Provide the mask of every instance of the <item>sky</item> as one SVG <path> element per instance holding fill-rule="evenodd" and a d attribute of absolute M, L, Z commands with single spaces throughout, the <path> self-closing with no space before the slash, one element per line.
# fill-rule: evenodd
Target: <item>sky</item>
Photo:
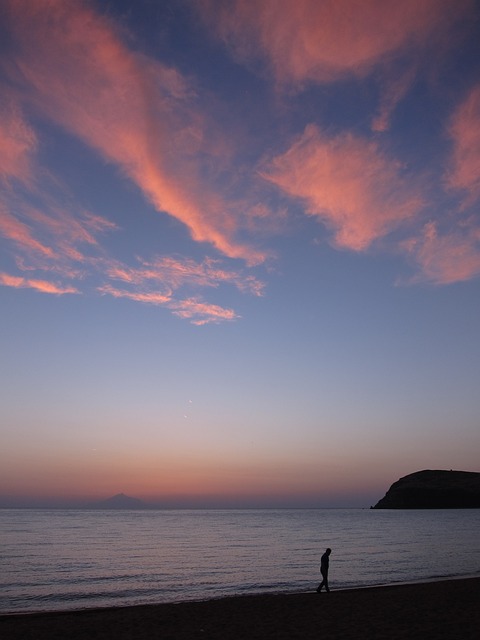
<path fill-rule="evenodd" d="M 470 0 L 0 0 L 0 506 L 70 506 L 122 492 L 165 507 L 370 507 L 398 478 L 421 469 L 480 470 L 480 5 Z"/>

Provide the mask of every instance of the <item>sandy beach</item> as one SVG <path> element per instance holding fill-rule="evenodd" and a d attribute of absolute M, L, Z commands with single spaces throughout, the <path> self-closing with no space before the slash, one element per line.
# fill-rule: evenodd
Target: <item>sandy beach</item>
<path fill-rule="evenodd" d="M 163 640 L 220 639 L 224 640 L 337 638 L 348 639 L 449 639 L 476 640 L 480 635 L 480 577 L 419 584 L 337 591 L 319 594 L 314 593 L 246 596 L 206 601 L 52 613 L 0 616 L 0 637 L 4 640 L 104 639 L 129 640 L 157 638 Z"/>

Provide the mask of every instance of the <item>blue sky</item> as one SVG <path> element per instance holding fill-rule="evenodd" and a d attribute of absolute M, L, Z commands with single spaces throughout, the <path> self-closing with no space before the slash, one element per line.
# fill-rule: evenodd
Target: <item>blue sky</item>
<path fill-rule="evenodd" d="M 473 1 L 326 2 L 306 0 L 132 2 L 8 0 L 1 7 L 0 201 L 1 399 L 0 504 L 73 504 L 122 492 L 167 506 L 370 506 L 400 476 L 426 467 L 478 471 L 479 450 L 480 106 L 478 8 Z"/>

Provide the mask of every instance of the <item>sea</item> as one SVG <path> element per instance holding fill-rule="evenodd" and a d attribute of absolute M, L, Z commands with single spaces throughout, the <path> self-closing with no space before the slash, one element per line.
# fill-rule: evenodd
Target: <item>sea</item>
<path fill-rule="evenodd" d="M 48 510 L 4 509 L 0 511 L 0 613 L 55 611 L 210 599 L 244 594 L 303 592 L 315 591 L 320 579 L 319 567 L 321 554 L 330 546 L 330 586 L 332 590 L 475 576 L 480 576 L 480 509 L 458 510 L 285 509 L 275 510 Z"/>

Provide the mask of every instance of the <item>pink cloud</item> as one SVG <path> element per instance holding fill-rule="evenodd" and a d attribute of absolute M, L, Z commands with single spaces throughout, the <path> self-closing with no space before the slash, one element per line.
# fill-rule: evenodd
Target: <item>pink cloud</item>
<path fill-rule="evenodd" d="M 82 263 L 89 261 L 89 257 L 86 252 L 88 248 L 101 252 L 97 236 L 104 232 L 117 229 L 116 224 L 106 219 L 83 210 L 70 211 L 59 207 L 55 201 L 50 198 L 45 198 L 43 210 L 23 204 L 22 211 L 22 216 L 28 220 L 30 225 L 35 227 L 38 234 L 49 239 L 52 247 L 54 247 L 54 256 L 57 261 L 63 262 L 67 260 Z"/>
<path fill-rule="evenodd" d="M 20 221 L 15 217 L 9 213 L 4 203 L 0 202 L 0 235 L 13 242 L 23 250 L 26 250 L 31 253 L 39 254 L 45 258 L 53 258 L 53 253 L 50 247 L 46 246 L 35 238 L 34 233 L 28 225 Z"/>
<path fill-rule="evenodd" d="M 58 207 L 54 198 L 45 196 L 38 191 L 33 180 L 28 193 L 41 202 L 41 207 L 32 206 L 27 199 L 20 198 L 8 189 L 0 193 L 0 235 L 11 243 L 17 266 L 23 270 L 56 271 L 64 276 L 77 277 L 81 275 L 80 268 L 98 258 L 104 251 L 99 245 L 97 236 L 102 232 L 117 229 L 115 224 L 103 218 L 82 210 L 68 211 Z"/>
<path fill-rule="evenodd" d="M 397 105 L 407 93 L 415 77 L 416 70 L 414 66 L 410 66 L 407 70 L 400 74 L 390 76 L 385 79 L 381 95 L 380 104 L 377 113 L 373 119 L 371 127 L 373 131 L 384 132 L 388 130 L 390 126 L 390 119 Z"/>
<path fill-rule="evenodd" d="M 99 287 L 100 292 L 118 298 L 125 298 L 139 302 L 166 306 L 176 315 L 198 325 L 239 318 L 233 310 L 206 302 L 196 297 L 182 298 L 177 295 L 178 290 L 182 288 L 197 290 L 204 287 L 216 287 L 227 284 L 234 286 L 242 292 L 259 296 L 263 294 L 263 283 L 251 276 L 238 271 L 222 269 L 218 260 L 207 258 L 200 263 L 188 258 L 164 256 L 150 261 L 139 260 L 141 265 L 138 269 L 115 263 L 107 264 L 105 270 L 111 280 L 118 280 L 126 285 L 122 288 L 109 284 Z"/>
<path fill-rule="evenodd" d="M 127 291 L 116 288 L 111 285 L 105 285 L 98 288 L 99 293 L 111 295 L 116 298 L 124 298 L 138 302 L 149 304 L 165 306 L 171 310 L 173 314 L 183 319 L 188 319 L 192 324 L 199 325 L 204 325 L 210 323 L 217 323 L 223 321 L 235 320 L 239 317 L 233 310 L 209 303 L 203 301 L 197 298 L 181 299 L 175 300 L 168 294 L 157 292 L 147 292 Z"/>
<path fill-rule="evenodd" d="M 179 301 L 171 305 L 174 314 L 182 318 L 191 320 L 192 324 L 201 325 L 209 323 L 217 323 L 221 321 L 234 320 L 239 317 L 232 309 L 228 309 L 215 305 L 203 302 L 194 298 Z"/>
<path fill-rule="evenodd" d="M 18 269 L 23 272 L 30 271 L 55 272 L 65 280 L 78 281 L 94 276 L 105 283 L 96 287 L 99 292 L 118 298 L 126 298 L 137 302 L 164 306 L 180 317 L 188 319 L 195 324 L 204 324 L 237 318 L 234 311 L 193 298 L 185 300 L 172 296 L 180 287 L 196 291 L 204 287 L 217 287 L 221 285 L 232 285 L 242 292 L 262 296 L 264 284 L 253 276 L 240 270 L 231 270 L 224 268 L 219 260 L 207 258 L 200 262 L 187 258 L 164 256 L 149 261 L 137 258 L 138 266 L 132 267 L 111 258 L 98 241 L 98 234 L 117 229 L 116 225 L 105 219 L 85 211 L 77 210 L 75 214 L 57 207 L 55 198 L 44 196 L 42 208 L 33 207 L 25 201 L 19 201 L 8 191 L 5 203 L 0 202 L 0 234 L 16 246 L 15 261 Z M 3 274 L 0 284 L 18 288 L 30 288 L 47 293 L 55 294 L 80 292 L 73 284 L 60 286 L 45 279 L 38 279 Z M 119 288 L 108 282 L 117 280 L 125 283 L 128 288 Z M 10 214 L 7 205 L 16 212 L 17 217 Z M 32 183 L 33 194 L 42 200 L 41 194 L 36 193 Z"/>
<path fill-rule="evenodd" d="M 407 187 L 402 179 L 399 165 L 384 155 L 377 144 L 350 133 L 329 137 L 323 133 L 314 125 L 308 125 L 304 132 L 283 155 L 276 157 L 261 175 L 289 195 L 304 200 L 307 214 L 316 217 L 333 230 L 335 242 L 337 246 L 359 251 L 368 248 L 373 241 L 384 236 L 405 221 L 413 218 L 420 210 L 423 204 L 420 196 Z"/>
<path fill-rule="evenodd" d="M 136 183 L 159 212 L 165 212 L 187 225 L 194 240 L 213 244 L 222 254 L 256 264 L 266 259 L 263 253 L 234 239 L 241 220 L 222 198 L 201 179 L 196 161 L 197 153 L 210 158 L 214 166 L 225 153 L 225 145 L 208 135 L 207 117 L 193 109 L 194 92 L 183 77 L 176 71 L 139 53 L 130 52 L 122 42 L 118 31 L 109 20 L 96 14 L 86 2 L 65 3 L 61 0 L 38 0 L 33 4 L 27 0 L 12 0 L 8 3 L 12 40 L 16 47 L 14 61 L 24 80 L 24 92 L 28 103 L 92 147 L 106 159 L 118 165 L 125 174 Z"/>
<path fill-rule="evenodd" d="M 224 3 L 213 0 L 202 0 L 200 7 L 204 18 L 224 41 L 230 45 L 238 57 L 249 61 L 258 56 L 265 58 L 277 82 L 301 85 L 306 82 L 331 82 L 350 74 L 362 76 L 397 53 L 413 47 L 422 47 L 437 34 L 448 28 L 474 6 L 473 0 L 363 0 L 359 3 L 348 0 L 236 0 Z"/>
<path fill-rule="evenodd" d="M 108 294 L 116 298 L 125 298 L 139 302 L 157 305 L 165 305 L 171 301 L 171 296 L 163 293 L 155 292 L 143 292 L 127 291 L 119 289 L 111 285 L 108 284 L 98 287 L 98 291 L 103 294 Z"/>
<path fill-rule="evenodd" d="M 205 287 L 217 287 L 221 284 L 231 284 L 237 287 L 240 291 L 258 296 L 262 295 L 264 288 L 264 283 L 251 275 L 247 275 L 237 270 L 227 270 L 220 268 L 220 261 L 206 258 L 200 263 L 188 258 L 176 258 L 169 256 L 163 256 L 150 261 L 140 260 L 142 267 L 138 268 L 126 268 L 122 266 L 118 267 L 114 265 L 108 270 L 111 278 L 138 284 L 150 281 L 160 282 L 174 289 L 184 286 Z"/>
<path fill-rule="evenodd" d="M 16 247 L 16 262 L 27 269 L 35 266 L 49 271 L 61 264 L 62 270 L 67 270 L 66 261 L 86 261 L 79 245 L 97 246 L 96 234 L 115 228 L 114 223 L 86 211 L 69 211 L 58 204 L 58 200 L 68 200 L 68 195 L 60 183 L 45 170 L 39 170 L 36 154 L 38 146 L 37 136 L 23 116 L 17 101 L 7 89 L 7 98 L 0 108 L 0 178 L 3 182 L 0 192 L 0 234 Z M 32 200 L 40 204 L 32 206 Z"/>
<path fill-rule="evenodd" d="M 447 217 L 426 223 L 418 235 L 404 242 L 401 247 L 421 269 L 419 275 L 413 278 L 413 282 L 424 281 L 435 284 L 444 285 L 471 279 L 480 275 L 480 228 L 477 214 L 472 212 L 471 206 L 477 206 L 480 195 L 480 85 L 475 85 L 455 111 L 450 121 L 448 129 L 452 142 L 452 151 L 444 182 L 447 189 L 458 193 L 460 197 L 460 206 Z"/>
<path fill-rule="evenodd" d="M 13 100 L 6 99 L 0 106 L 0 178 L 7 180 L 13 178 L 22 181 L 29 181 L 31 174 L 31 160 L 37 148 L 37 138 L 35 133 L 22 116 L 20 109 Z"/>
<path fill-rule="evenodd" d="M 32 279 L 14 276 L 4 273 L 0 273 L 0 284 L 4 286 L 16 288 L 30 288 L 45 293 L 60 295 L 70 293 L 80 293 L 76 288 L 69 286 L 62 286 L 48 281 L 42 280 Z"/>
<path fill-rule="evenodd" d="M 480 227 L 473 222 L 457 228 L 453 231 L 442 234 L 438 232 L 438 225 L 434 222 L 429 222 L 424 227 L 421 234 L 403 243 L 402 247 L 415 261 L 420 267 L 421 273 L 411 281 L 416 282 L 428 282 L 433 284 L 444 285 L 456 282 L 469 280 L 480 275 Z"/>
<path fill-rule="evenodd" d="M 465 191 L 467 203 L 480 198 L 480 84 L 476 84 L 471 90 L 466 98 L 456 110 L 451 120 L 449 131 L 453 145 L 453 150 L 450 169 L 447 176 L 446 183 L 449 188 Z"/>

